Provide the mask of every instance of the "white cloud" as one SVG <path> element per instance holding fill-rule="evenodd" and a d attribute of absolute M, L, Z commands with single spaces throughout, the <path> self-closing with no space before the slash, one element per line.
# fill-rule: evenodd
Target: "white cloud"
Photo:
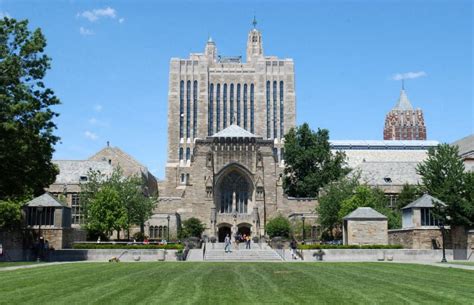
<path fill-rule="evenodd" d="M 116 19 L 117 15 L 115 8 L 107 7 L 106 8 L 89 10 L 78 13 L 77 16 L 80 17 L 84 18 L 90 21 L 90 22 L 94 22 L 103 17 L 106 18 Z"/>
<path fill-rule="evenodd" d="M 11 17 L 8 12 L 4 11 L 2 11 L 4 12 L 0 11 L 0 19 L 2 19 L 6 17 L 7 18 L 11 18 Z"/>
<path fill-rule="evenodd" d="M 98 139 L 98 136 L 94 133 L 90 131 L 85 131 L 84 134 L 85 137 L 91 140 L 95 140 L 94 141 Z"/>
<path fill-rule="evenodd" d="M 105 127 L 109 127 L 109 123 L 105 121 L 100 120 L 94 117 L 93 117 L 88 120 L 88 123 L 93 126 Z"/>
<path fill-rule="evenodd" d="M 94 32 L 92 30 L 85 28 L 81 26 L 79 29 L 79 33 L 84 36 L 87 36 L 94 35 Z"/>
<path fill-rule="evenodd" d="M 427 73 L 423 71 L 417 71 L 419 72 L 414 72 L 398 73 L 393 75 L 392 78 L 394 80 L 410 79 L 414 79 L 427 76 Z"/>
<path fill-rule="evenodd" d="M 103 110 L 103 106 L 99 104 L 97 104 L 94 106 L 94 110 L 97 112 L 101 112 Z"/>
<path fill-rule="evenodd" d="M 125 18 L 119 18 L 118 21 L 119 23 L 123 23 L 125 20 Z"/>

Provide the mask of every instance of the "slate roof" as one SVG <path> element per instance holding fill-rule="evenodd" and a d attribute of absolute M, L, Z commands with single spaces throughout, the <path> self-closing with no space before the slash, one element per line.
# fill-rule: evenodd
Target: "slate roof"
<path fill-rule="evenodd" d="M 406 183 L 413 185 L 417 185 L 421 178 L 416 169 L 418 162 L 401 162 L 383 161 L 379 162 L 375 161 L 373 162 L 363 162 L 354 168 L 353 173 L 355 174 L 360 172 L 360 180 L 372 186 L 377 185 L 402 185 Z"/>
<path fill-rule="evenodd" d="M 363 219 L 380 220 L 386 220 L 387 218 L 386 216 L 380 213 L 369 207 L 360 207 L 355 210 L 343 218 L 345 220 Z"/>
<path fill-rule="evenodd" d="M 457 141 L 453 143 L 451 144 L 454 145 L 458 146 L 459 150 L 459 155 L 462 157 L 474 154 L 474 134 L 472 134 Z"/>
<path fill-rule="evenodd" d="M 410 102 L 408 98 L 404 89 L 402 89 L 397 103 L 393 109 L 394 110 L 400 110 L 404 111 L 409 110 L 413 110 L 413 107 Z"/>
<path fill-rule="evenodd" d="M 444 206 L 446 206 L 446 204 L 440 200 L 428 194 L 425 194 L 419 198 L 411 203 L 402 208 L 403 209 L 416 208 L 430 208 L 434 207 L 433 202 L 434 201 Z"/>
<path fill-rule="evenodd" d="M 49 193 L 44 193 L 44 194 L 38 197 L 37 197 L 26 203 L 26 206 L 31 207 L 36 207 L 40 206 L 47 207 L 60 207 L 62 208 L 66 206 L 66 205 L 61 202 Z"/>
<path fill-rule="evenodd" d="M 233 124 L 228 127 L 218 132 L 211 136 L 211 137 L 218 138 L 222 138 L 222 137 L 226 138 L 230 137 L 235 138 L 243 137 L 241 138 L 253 138 L 257 137 L 257 136 L 251 133 L 246 130 L 235 124 Z"/>
<path fill-rule="evenodd" d="M 402 150 L 415 150 L 413 149 L 425 150 L 431 147 L 436 147 L 439 143 L 438 141 L 430 140 L 330 140 L 331 149 L 341 149 L 345 150 L 350 149 L 365 149 Z"/>
<path fill-rule="evenodd" d="M 55 184 L 78 184 L 81 180 L 81 176 L 86 176 L 90 169 L 98 171 L 97 170 L 106 175 L 110 175 L 113 171 L 113 167 L 108 162 L 102 161 L 78 160 L 53 160 L 53 163 L 57 165 L 59 169 L 59 173 L 56 177 Z"/>

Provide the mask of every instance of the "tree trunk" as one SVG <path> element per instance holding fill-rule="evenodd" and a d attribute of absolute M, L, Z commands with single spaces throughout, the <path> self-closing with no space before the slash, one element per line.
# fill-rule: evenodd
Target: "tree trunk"
<path fill-rule="evenodd" d="M 144 233 L 144 224 L 142 221 L 140 224 L 140 231 L 143 235 Z"/>

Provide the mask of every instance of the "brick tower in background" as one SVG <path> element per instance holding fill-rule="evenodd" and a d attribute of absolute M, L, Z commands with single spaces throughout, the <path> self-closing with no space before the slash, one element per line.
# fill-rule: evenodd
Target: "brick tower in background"
<path fill-rule="evenodd" d="M 406 94 L 404 87 L 403 86 L 397 103 L 393 109 L 386 115 L 383 136 L 384 140 L 426 140 L 427 135 L 422 109 L 414 109 L 409 100 Z"/>

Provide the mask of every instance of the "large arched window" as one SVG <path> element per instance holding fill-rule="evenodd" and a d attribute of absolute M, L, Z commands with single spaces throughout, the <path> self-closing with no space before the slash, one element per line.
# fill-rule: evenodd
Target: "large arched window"
<path fill-rule="evenodd" d="M 229 104 L 230 120 L 230 124 L 234 124 L 235 123 L 234 120 L 234 84 L 230 84 L 230 95 L 229 100 L 230 100 Z"/>
<path fill-rule="evenodd" d="M 183 149 L 181 146 L 179 149 L 179 160 L 183 160 Z"/>
<path fill-rule="evenodd" d="M 190 117 L 191 113 L 190 104 L 191 83 L 192 82 L 188 80 L 187 82 L 186 91 L 186 137 L 189 138 L 190 138 Z"/>
<path fill-rule="evenodd" d="M 186 149 L 186 160 L 190 160 L 190 149 L 188 146 Z"/>
<path fill-rule="evenodd" d="M 149 229 L 149 235 L 150 239 L 156 238 L 155 237 L 154 226 L 150 226 Z"/>
<path fill-rule="evenodd" d="M 213 132 L 213 103 L 214 85 L 210 83 L 209 92 L 208 111 L 208 136 L 212 136 Z"/>
<path fill-rule="evenodd" d="M 179 95 L 180 103 L 180 115 L 179 120 L 180 124 L 179 128 L 180 132 L 180 138 L 183 138 L 184 134 L 184 93 L 184 81 L 181 81 L 180 84 L 180 97 Z"/>
<path fill-rule="evenodd" d="M 275 80 L 273 83 L 273 136 L 274 138 L 278 138 L 277 119 L 277 83 Z"/>
<path fill-rule="evenodd" d="M 284 85 L 283 81 L 280 81 L 280 137 L 283 138 L 285 134 L 284 131 Z M 283 157 L 282 158 L 283 160 Z"/>
<path fill-rule="evenodd" d="M 220 84 L 217 84 L 216 89 L 216 132 L 219 132 L 220 128 L 220 108 L 221 110 L 220 103 Z"/>
<path fill-rule="evenodd" d="M 239 84 L 237 84 L 237 125 L 239 125 L 240 127 L 241 121 L 241 85 Z"/>
<path fill-rule="evenodd" d="M 227 84 L 224 84 L 223 89 L 223 128 L 224 130 L 227 126 Z"/>
<path fill-rule="evenodd" d="M 255 133 L 254 128 L 254 84 L 251 84 L 250 89 L 250 112 L 251 110 L 250 117 L 250 125 L 251 133 Z"/>
<path fill-rule="evenodd" d="M 233 171 L 223 178 L 220 184 L 220 192 L 219 209 L 220 213 L 230 213 L 234 212 L 241 213 L 248 213 L 248 202 L 251 195 L 250 186 L 246 178 L 239 173 L 235 171 Z"/>
<path fill-rule="evenodd" d="M 197 123 L 198 103 L 197 99 L 198 89 L 198 82 L 195 80 L 193 83 L 193 137 L 194 139 L 197 135 Z"/>
<path fill-rule="evenodd" d="M 247 84 L 244 84 L 243 91 L 243 119 L 244 117 L 243 124 L 243 128 L 247 130 Z"/>
<path fill-rule="evenodd" d="M 267 134 L 267 138 L 271 138 L 271 129 L 270 125 L 271 121 L 270 106 L 270 81 L 267 81 L 266 84 L 266 124 Z"/>

